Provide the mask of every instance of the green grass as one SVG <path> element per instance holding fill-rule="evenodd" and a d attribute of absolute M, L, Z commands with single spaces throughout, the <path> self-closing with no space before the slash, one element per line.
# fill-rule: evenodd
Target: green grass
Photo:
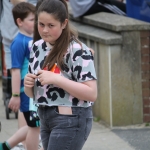
<path fill-rule="evenodd" d="M 148 122 L 144 124 L 146 125 L 144 126 L 150 126 L 150 123 Z"/>
<path fill-rule="evenodd" d="M 94 117 L 93 120 L 95 122 L 99 122 L 100 121 L 100 117 Z"/>

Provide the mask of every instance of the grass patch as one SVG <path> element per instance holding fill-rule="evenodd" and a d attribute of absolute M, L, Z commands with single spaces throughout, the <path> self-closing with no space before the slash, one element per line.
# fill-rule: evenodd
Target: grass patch
<path fill-rule="evenodd" d="M 100 121 L 100 117 L 94 117 L 93 120 L 95 122 L 99 122 Z"/>

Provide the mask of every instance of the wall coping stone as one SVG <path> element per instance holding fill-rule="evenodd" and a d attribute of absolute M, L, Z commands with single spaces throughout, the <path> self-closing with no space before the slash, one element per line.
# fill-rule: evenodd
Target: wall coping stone
<path fill-rule="evenodd" d="M 103 43 L 109 45 L 121 44 L 122 42 L 122 38 L 121 34 L 120 34 L 110 31 L 103 29 L 97 28 L 99 27 L 95 27 L 88 25 L 86 25 L 82 23 L 71 21 L 71 23 L 78 31 L 81 37 L 83 37 L 81 36 L 88 38 L 86 39 L 91 39 L 95 41 Z"/>
<path fill-rule="evenodd" d="M 109 30 L 120 32 L 123 31 L 133 31 L 150 30 L 150 23 L 146 22 L 131 18 L 124 16 L 114 14 L 110 13 L 103 12 L 97 13 L 90 15 L 78 18 L 74 18 L 72 12 L 69 2 L 68 5 L 69 12 L 70 16 L 70 19 L 76 21 L 88 24 L 94 26 L 95 26 Z"/>

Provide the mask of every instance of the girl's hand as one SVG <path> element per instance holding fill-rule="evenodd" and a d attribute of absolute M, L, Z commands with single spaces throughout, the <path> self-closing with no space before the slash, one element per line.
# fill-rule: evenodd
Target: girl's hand
<path fill-rule="evenodd" d="M 34 85 L 35 79 L 38 77 L 36 75 L 32 74 L 31 75 L 30 73 L 26 75 L 24 79 L 24 86 L 30 88 L 32 88 Z"/>
<path fill-rule="evenodd" d="M 94 56 L 94 52 L 95 53 L 93 49 L 91 48 L 89 48 L 93 56 Z"/>
<path fill-rule="evenodd" d="M 41 81 L 41 85 L 50 84 L 55 84 L 56 79 L 60 76 L 60 75 L 56 73 L 51 72 L 53 71 L 40 70 L 39 72 L 38 70 L 38 79 L 40 83 Z"/>

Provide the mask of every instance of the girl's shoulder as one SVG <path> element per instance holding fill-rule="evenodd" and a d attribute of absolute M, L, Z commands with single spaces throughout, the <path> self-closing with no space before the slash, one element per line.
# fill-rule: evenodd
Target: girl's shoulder
<path fill-rule="evenodd" d="M 83 43 L 80 41 L 80 43 L 76 42 L 77 41 L 72 41 L 69 46 L 68 51 L 69 52 L 75 53 L 75 52 L 80 50 L 89 51 L 89 47 L 88 47 Z"/>
<path fill-rule="evenodd" d="M 33 44 L 36 46 L 40 46 L 45 42 L 43 41 L 45 40 L 41 39 L 37 41 Z"/>
<path fill-rule="evenodd" d="M 32 49 L 32 50 L 34 53 L 38 50 L 42 50 L 41 49 L 45 50 L 46 46 L 46 45 L 43 39 L 41 39 L 37 41 L 33 44 Z"/>

